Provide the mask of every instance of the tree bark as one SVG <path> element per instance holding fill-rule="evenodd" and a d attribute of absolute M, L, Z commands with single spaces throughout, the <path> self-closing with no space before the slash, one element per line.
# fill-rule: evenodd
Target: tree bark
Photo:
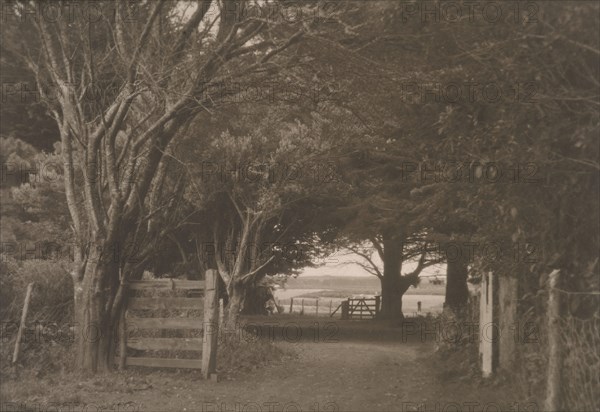
<path fill-rule="evenodd" d="M 389 234 L 384 234 L 383 239 L 383 243 L 384 257 L 383 261 L 384 265 L 384 274 L 381 280 L 382 290 L 382 297 L 381 318 L 389 320 L 399 320 L 403 318 L 402 309 L 402 295 L 403 295 L 401 278 L 402 256 L 402 243 L 399 237 Z"/>
<path fill-rule="evenodd" d="M 457 257 L 447 260 L 447 280 L 445 302 L 445 306 L 457 314 L 462 312 L 467 307 L 469 294 L 467 284 L 468 266 L 468 262 L 463 253 L 459 253 Z"/>
<path fill-rule="evenodd" d="M 112 258 L 92 251 L 86 263 L 82 279 L 74 279 L 75 340 L 77 356 L 76 365 L 81 371 L 93 373 L 107 371 L 113 368 L 112 361 L 115 349 L 116 328 L 118 324 L 114 318 L 120 314 L 120 309 L 122 305 L 123 293 L 117 293 L 121 290 L 108 284 L 111 278 L 118 278 L 116 273 L 117 267 Z"/>
<path fill-rule="evenodd" d="M 258 285 L 254 282 L 247 285 L 245 289 L 245 293 L 244 304 L 241 312 L 246 315 L 268 315 L 265 305 L 272 297 L 272 295 L 265 286 Z"/>
<path fill-rule="evenodd" d="M 225 330 L 228 332 L 233 332 L 237 327 L 240 313 L 243 307 L 244 301 L 244 289 L 242 285 L 235 280 L 233 280 L 228 294 L 229 298 L 228 304 L 226 309 Z"/>

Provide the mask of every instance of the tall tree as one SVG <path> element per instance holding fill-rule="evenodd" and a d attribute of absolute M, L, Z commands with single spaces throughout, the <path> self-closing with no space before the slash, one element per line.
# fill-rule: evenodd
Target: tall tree
<path fill-rule="evenodd" d="M 289 107 L 275 110 L 268 106 L 256 106 L 249 112 L 235 108 L 237 117 L 224 123 L 227 129 L 211 139 L 211 143 L 205 147 L 181 145 L 180 158 L 189 172 L 190 185 L 186 195 L 190 206 L 198 211 L 189 220 L 201 223 L 204 231 L 197 234 L 196 240 L 211 251 L 201 250 L 201 259 L 216 267 L 225 285 L 228 299 L 227 312 L 227 325 L 232 327 L 236 324 L 239 313 L 252 302 L 245 301 L 266 276 L 278 274 L 294 274 L 300 268 L 311 265 L 311 261 L 320 256 L 326 247 L 330 224 L 319 217 L 321 209 L 334 207 L 332 192 L 337 188 L 336 172 L 327 161 L 328 154 L 342 143 L 326 133 L 328 122 L 318 113 L 290 112 Z"/>
<path fill-rule="evenodd" d="M 76 2 L 77 6 L 104 11 L 95 19 L 78 16 L 49 21 L 42 12 L 31 15 L 29 8 L 39 6 L 26 1 L 15 3 L 9 29 L 3 33 L 3 46 L 25 62 L 35 77 L 37 86 L 60 130 L 66 196 L 77 246 L 76 266 L 73 272 L 79 367 L 83 370 L 93 372 L 110 368 L 115 325 L 124 302 L 127 280 L 140 273 L 142 263 L 150 254 L 154 243 L 140 244 L 140 239 L 160 238 L 166 234 L 165 220 L 175 195 L 182 188 L 163 185 L 166 168 L 164 161 L 170 146 L 192 120 L 218 106 L 222 99 L 237 93 L 234 87 L 216 98 L 205 93 L 217 83 L 263 81 L 286 67 L 294 54 L 290 51 L 309 27 L 305 23 L 253 18 L 257 3 L 248 1 L 197 1 L 186 5 L 165 0 L 136 4 L 135 15 L 125 2 Z M 60 16 L 69 16 L 68 10 L 75 2 L 61 2 L 55 6 L 63 9 Z M 98 330 L 98 339 L 85 339 L 84 330 Z M 35 40 L 21 35 L 24 30 L 33 30 L 36 34 Z M 140 258 L 135 260 L 121 258 L 131 253 L 133 247 Z"/>

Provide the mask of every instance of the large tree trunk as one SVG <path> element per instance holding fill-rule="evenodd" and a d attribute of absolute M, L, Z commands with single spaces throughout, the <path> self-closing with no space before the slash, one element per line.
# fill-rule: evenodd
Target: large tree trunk
<path fill-rule="evenodd" d="M 445 307 L 449 308 L 455 313 L 460 313 L 467 307 L 469 295 L 467 283 L 468 267 L 468 262 L 464 253 L 461 253 L 456 257 L 447 260 L 447 280 L 445 302 Z"/>
<path fill-rule="evenodd" d="M 228 299 L 228 304 L 226 308 L 225 325 L 225 330 L 230 333 L 235 331 L 238 326 L 239 316 L 244 304 L 244 289 L 242 285 L 234 280 L 231 285 L 229 290 Z"/>
<path fill-rule="evenodd" d="M 77 356 L 77 367 L 83 371 L 91 372 L 102 371 L 109 369 L 110 365 L 108 358 L 111 350 L 110 339 L 110 323 L 107 315 L 103 307 L 103 297 L 95 294 L 91 289 L 90 285 L 92 281 L 92 277 L 86 275 L 84 280 L 75 285 L 74 308 L 76 316 L 75 329 Z"/>
<path fill-rule="evenodd" d="M 95 253 L 93 249 L 86 263 L 82 279 L 74 279 L 75 340 L 77 357 L 75 366 L 81 371 L 94 373 L 112 370 L 115 345 L 118 314 L 121 309 L 124 294 L 115 279 L 118 279 L 118 266 L 112 256 L 108 257 L 99 253 Z"/>
<path fill-rule="evenodd" d="M 246 286 L 245 291 L 244 305 L 241 312 L 245 315 L 267 315 L 266 303 L 273 297 L 269 292 L 267 287 L 261 286 L 255 283 L 251 283 Z"/>
<path fill-rule="evenodd" d="M 395 320 L 400 320 L 403 318 L 402 309 L 402 295 L 403 295 L 401 278 L 402 256 L 402 242 L 399 237 L 388 234 L 383 236 L 384 256 L 383 262 L 384 264 L 384 270 L 383 277 L 381 281 L 382 287 L 382 303 L 380 316 L 382 319 Z"/>

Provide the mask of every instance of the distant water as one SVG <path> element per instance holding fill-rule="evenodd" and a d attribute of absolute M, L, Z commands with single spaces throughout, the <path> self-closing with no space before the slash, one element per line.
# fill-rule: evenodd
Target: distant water
<path fill-rule="evenodd" d="M 323 291 L 328 289 L 279 289 L 275 291 L 275 297 L 278 299 L 287 299 L 309 293 L 313 293 Z"/>

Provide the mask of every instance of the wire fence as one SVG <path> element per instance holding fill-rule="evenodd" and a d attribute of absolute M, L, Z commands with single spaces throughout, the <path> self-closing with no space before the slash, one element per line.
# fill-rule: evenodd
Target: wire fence
<path fill-rule="evenodd" d="M 565 353 L 562 362 L 563 375 L 562 396 L 565 406 L 574 411 L 600 411 L 600 312 L 597 305 L 595 313 L 587 319 L 583 319 L 567 314 L 560 318 L 560 329 L 561 347 Z M 569 295 L 570 298 L 577 295 Z"/>
<path fill-rule="evenodd" d="M 549 330 L 548 311 L 549 290 L 542 291 L 535 296 L 521 300 L 521 306 L 525 308 L 519 318 L 520 327 L 518 336 L 516 372 L 514 377 L 524 396 L 531 398 L 542 404 L 548 395 L 548 366 L 550 362 L 550 332 L 559 337 L 560 397 L 563 410 L 576 411 L 600 411 L 600 295 L 596 292 L 587 293 L 566 291 L 556 288 L 560 296 L 560 314 L 554 330 Z M 581 306 L 576 301 L 586 300 L 585 310 L 581 310 Z M 579 315 L 573 314 L 573 307 L 580 307 Z"/>
<path fill-rule="evenodd" d="M 277 305 L 281 313 L 290 314 L 324 316 L 331 316 L 340 304 L 343 299 L 337 298 L 333 298 L 329 299 L 325 298 L 290 298 L 288 299 L 277 299 Z M 339 317 L 340 313 L 334 315 Z"/>
<path fill-rule="evenodd" d="M 577 291 L 573 292 L 558 288 L 547 287 L 532 294 L 520 296 L 518 300 L 518 312 L 517 323 L 509 328 L 515 339 L 515 367 L 508 372 L 521 396 L 534 401 L 539 405 L 543 405 L 548 395 L 550 354 L 551 334 L 559 337 L 558 362 L 560 366 L 560 394 L 561 410 L 576 411 L 600 411 L 600 293 L 595 291 L 585 292 Z M 475 293 L 470 299 L 464 315 L 465 320 L 474 324 L 479 324 L 480 304 L 480 295 Z M 558 295 L 559 315 L 556 323 L 549 322 L 550 316 L 549 304 L 551 291 Z M 473 358 L 479 349 L 476 345 L 471 348 Z M 493 322 L 502 322 L 497 317 Z"/>
<path fill-rule="evenodd" d="M 18 261 L 2 256 L 0 260 L 0 300 L 2 304 L 0 308 L 0 361 L 2 371 L 6 371 L 12 360 L 25 298 L 25 292 L 29 283 L 33 283 L 33 287 L 25 327 L 22 334 L 19 361 L 19 365 L 40 371 L 61 370 L 67 369 L 71 366 L 69 361 L 72 357 L 72 345 L 75 339 L 73 319 L 73 289 L 72 280 L 63 262 L 38 260 Z"/>

